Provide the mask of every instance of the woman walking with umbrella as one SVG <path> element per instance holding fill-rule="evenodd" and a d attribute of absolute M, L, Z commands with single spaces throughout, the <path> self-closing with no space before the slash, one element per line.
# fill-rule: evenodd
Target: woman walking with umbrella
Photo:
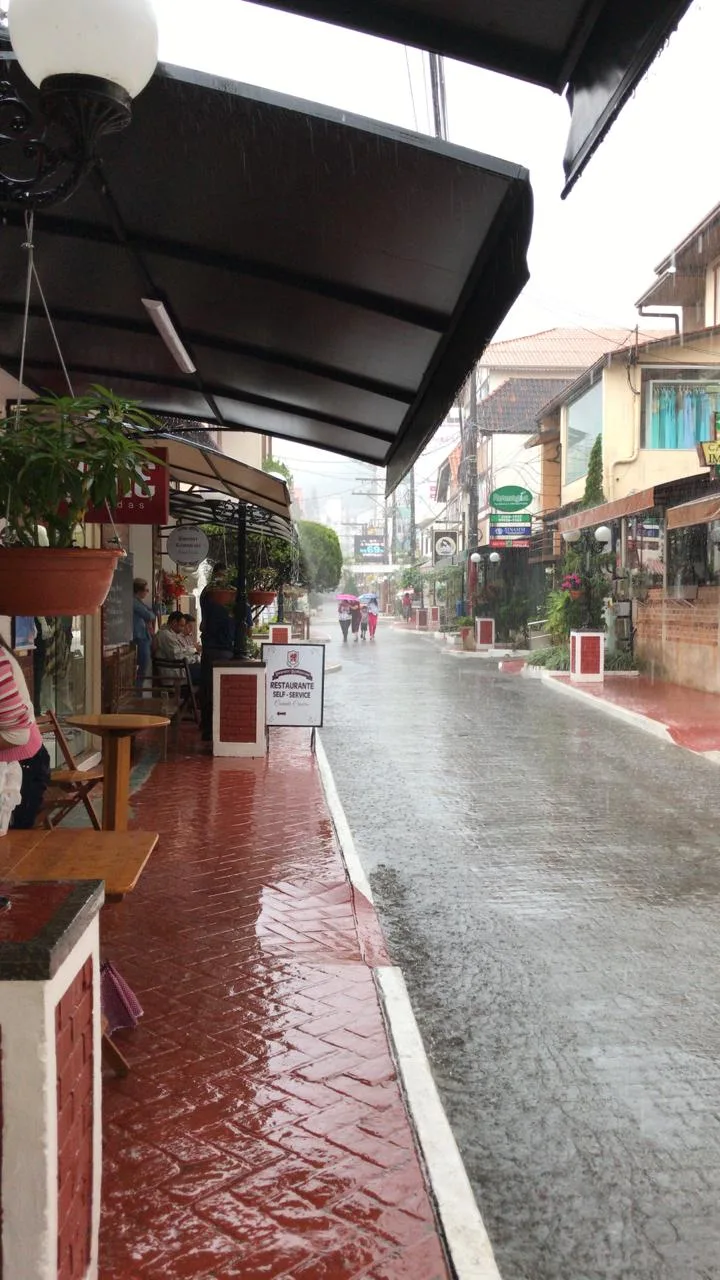
<path fill-rule="evenodd" d="M 373 595 L 368 602 L 368 616 L 370 640 L 374 641 L 378 622 L 379 610 L 377 597 Z"/>
<path fill-rule="evenodd" d="M 348 639 L 348 632 L 351 621 L 351 616 L 350 607 L 348 601 L 344 599 L 340 601 L 338 608 L 338 618 L 343 637 L 343 643 L 347 643 Z"/>
<path fill-rule="evenodd" d="M 351 619 L 351 626 L 354 642 L 357 643 L 359 639 L 359 635 L 361 620 L 361 606 L 359 600 L 355 599 L 350 605 Z"/>

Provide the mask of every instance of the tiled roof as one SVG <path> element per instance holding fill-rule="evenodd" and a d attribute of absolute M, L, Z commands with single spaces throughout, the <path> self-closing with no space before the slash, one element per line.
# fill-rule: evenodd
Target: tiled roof
<path fill-rule="evenodd" d="M 598 358 L 607 352 L 633 344 L 636 339 L 635 330 L 626 328 L 599 328 L 595 331 L 581 328 L 555 328 L 514 339 L 492 343 L 485 350 L 478 363 L 481 367 L 493 369 L 514 368 L 583 370 L 595 363 Z M 638 336 L 640 342 L 668 335 L 668 329 L 662 330 L 641 330 Z"/>
<path fill-rule="evenodd" d="M 544 405 L 562 393 L 572 382 L 566 379 L 510 378 L 492 394 L 479 403 L 476 422 L 481 433 L 534 433 L 536 429 L 536 420 Z"/>

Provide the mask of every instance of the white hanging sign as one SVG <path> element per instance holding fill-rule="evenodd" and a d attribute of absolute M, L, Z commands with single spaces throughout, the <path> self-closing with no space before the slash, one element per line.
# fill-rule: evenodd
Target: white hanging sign
<path fill-rule="evenodd" d="M 321 727 L 323 723 L 325 660 L 325 646 L 292 642 L 284 645 L 262 644 L 262 657 L 266 664 L 266 725 L 271 726 Z"/>
<path fill-rule="evenodd" d="M 207 556 L 209 548 L 209 540 L 204 531 L 198 526 L 187 526 L 177 525 L 169 532 L 167 543 L 167 555 L 178 564 L 187 565 L 199 565 Z"/>

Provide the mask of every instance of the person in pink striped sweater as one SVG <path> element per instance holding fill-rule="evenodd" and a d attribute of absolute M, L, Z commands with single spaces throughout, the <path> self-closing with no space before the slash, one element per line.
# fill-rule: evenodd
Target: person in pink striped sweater
<path fill-rule="evenodd" d="M 16 829 L 31 829 L 38 815 L 44 794 L 50 780 L 50 760 L 36 723 L 32 703 L 22 671 L 14 655 L 5 642 L 0 639 L 0 765 L 18 762 L 22 773 L 20 803 L 13 809 L 10 819 L 10 827 Z"/>

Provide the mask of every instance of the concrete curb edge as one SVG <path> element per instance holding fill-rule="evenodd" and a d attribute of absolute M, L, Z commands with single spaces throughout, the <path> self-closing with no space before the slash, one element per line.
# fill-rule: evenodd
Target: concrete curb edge
<path fill-rule="evenodd" d="M 596 697 L 577 686 L 555 679 L 552 672 L 543 672 L 542 678 L 545 684 L 558 692 L 581 699 L 585 704 L 593 706 L 602 712 L 650 734 L 673 746 L 679 746 L 672 737 L 666 725 L 651 719 L 639 713 Z"/>
<path fill-rule="evenodd" d="M 395 966 L 379 965 L 373 971 L 401 1084 L 434 1199 L 457 1280 L 501 1280 L 490 1241 L 458 1148 L 437 1090 L 401 969 Z M 316 754 L 321 782 L 341 853 L 352 887 L 373 903 L 372 890 L 356 850 L 353 837 L 319 732 L 316 736 Z"/>

